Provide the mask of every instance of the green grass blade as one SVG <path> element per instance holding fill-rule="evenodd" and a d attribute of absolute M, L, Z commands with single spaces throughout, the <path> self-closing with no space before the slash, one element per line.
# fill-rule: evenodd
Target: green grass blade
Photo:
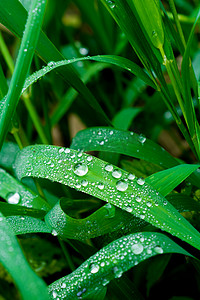
<path fill-rule="evenodd" d="M 183 164 L 154 174 L 146 178 L 146 183 L 147 182 L 151 185 L 157 190 L 164 196 L 168 194 L 183 181 L 199 167 L 200 167 L 200 165 L 193 165 Z"/>
<path fill-rule="evenodd" d="M 165 198 L 150 186 L 144 180 L 126 172 L 118 168 L 114 169 L 114 166 L 108 165 L 103 161 L 91 156 L 75 150 L 53 146 L 45 146 L 39 145 L 24 148 L 17 156 L 15 163 L 16 165 L 16 172 L 19 179 L 29 176 L 45 178 L 62 183 L 78 190 L 96 197 L 129 212 L 138 217 L 176 236 L 192 245 L 200 250 L 200 234 L 192 225 L 183 218 L 171 204 L 167 202 Z M 83 185 L 83 179 L 87 182 L 86 186 Z"/>
<path fill-rule="evenodd" d="M 178 164 L 176 160 L 162 148 L 158 145 L 150 140 L 141 135 L 131 132 L 119 130 L 103 127 L 94 127 L 78 132 L 74 139 L 73 137 L 71 148 L 73 149 L 87 151 L 105 151 L 118 153 L 127 155 L 145 160 L 153 163 L 165 168 L 173 167 Z"/>
<path fill-rule="evenodd" d="M 50 209 L 50 205 L 40 196 L 33 192 L 32 190 L 21 183 L 9 174 L 2 169 L 0 169 L 0 196 L 4 199 L 9 203 L 11 204 L 15 204 L 31 208 L 40 209 L 47 211 Z"/>
<path fill-rule="evenodd" d="M 27 300 L 28 299 L 33 300 L 37 299 L 38 300 L 49 300 L 48 296 L 46 286 L 44 282 L 33 272 L 31 268 L 28 264 L 18 243 L 12 231 L 9 226 L 9 224 L 4 216 L 0 212 L 0 234 L 1 238 L 0 249 L 0 260 L 4 267 L 5 267 L 12 277 L 19 290 L 23 300 Z"/>
<path fill-rule="evenodd" d="M 47 211 L 32 208 L 28 208 L 26 207 L 13 204 L 6 203 L 4 202 L 0 202 L 0 210 L 5 217 L 10 216 L 14 216 L 18 215 L 23 216 L 30 216 L 41 219 L 45 216 L 46 212 Z"/>
<path fill-rule="evenodd" d="M 7 222 L 9 223 L 10 227 L 15 235 L 18 235 L 30 233 L 51 233 L 51 229 L 45 224 L 45 222 L 36 218 L 28 216 L 9 216 L 11 217 L 7 217 Z"/>
<path fill-rule="evenodd" d="M 139 107 L 133 108 L 135 107 L 130 107 L 128 108 L 123 109 L 118 113 L 116 114 L 113 120 L 113 126 L 118 129 L 124 130 L 128 130 L 131 125 L 133 120 L 142 110 L 142 108 L 137 108 Z"/>
<path fill-rule="evenodd" d="M 112 279 L 121 277 L 123 273 L 139 263 L 153 256 L 166 253 L 177 253 L 190 256 L 190 254 L 188 253 L 167 237 L 160 233 L 154 233 L 146 232 L 144 233 L 140 233 L 128 235 L 116 240 L 102 249 L 86 261 L 71 274 L 56 281 L 49 286 L 49 294 L 51 299 L 55 299 L 57 297 L 61 299 L 73 299 L 77 297 L 77 295 L 86 296 L 93 292 L 95 288 L 99 288 L 108 284 Z"/>
<path fill-rule="evenodd" d="M 18 145 L 12 142 L 5 142 L 2 147 L 0 151 L 0 167 L 6 168 L 5 169 L 10 171 L 12 170 L 12 166 L 14 162 L 15 158 L 16 155 L 19 150 L 19 149 Z"/>
<path fill-rule="evenodd" d="M 5 0 L 0 0 L 0 22 L 6 26 L 13 33 L 20 38 L 22 37 L 26 18 L 27 17 L 27 13 L 25 9 L 18 0 L 9 0 L 9 2 Z M 83 83 L 72 66 L 67 66 L 69 67 L 57 71 L 65 81 L 70 83 L 70 85 L 78 91 L 83 97 L 88 104 L 95 109 L 96 113 L 100 114 L 103 117 L 107 124 L 111 124 L 108 118 L 95 98 L 88 89 Z M 41 31 L 36 49 L 36 53 L 47 63 L 53 61 L 59 61 L 65 59 L 65 58 L 50 41 L 45 34 Z"/>
<path fill-rule="evenodd" d="M 40 30 L 42 23 L 46 2 L 41 0 L 33 0 L 29 13 L 24 33 L 19 52 L 16 64 L 6 99 L 5 104 L 3 108 L 3 112 L 0 115 L 0 148 L 1 148 L 5 138 L 8 131 L 10 122 L 14 115 L 24 83 L 27 73 L 29 70 L 34 53 L 35 48 L 38 40 Z"/>

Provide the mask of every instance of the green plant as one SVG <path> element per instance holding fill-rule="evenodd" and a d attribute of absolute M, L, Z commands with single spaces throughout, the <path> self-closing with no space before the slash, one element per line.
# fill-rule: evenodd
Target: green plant
<path fill-rule="evenodd" d="M 56 2 L 40 0 L 28 1 L 0 0 L 0 22 L 17 37 L 22 39 L 19 49 L 12 40 L 13 57 L 17 56 L 15 65 L 6 41 L 6 33 L 0 36 L 0 45 L 2 54 L 0 68 L 0 167 L 0 210 L 0 261 L 12 277 L 23 299 L 118 299 L 122 296 L 126 299 L 172 299 L 179 292 L 180 299 L 193 299 L 194 293 L 186 289 L 160 296 L 153 289 L 160 278 L 168 282 L 167 275 L 187 273 L 184 263 L 187 258 L 189 268 L 193 268 L 194 274 L 191 280 L 199 280 L 198 250 L 200 250 L 199 216 L 200 166 L 199 87 L 199 72 L 197 62 L 199 58 L 198 33 L 194 35 L 199 23 L 199 8 L 196 2 L 180 1 L 184 10 L 178 15 L 174 1 L 142 0 L 80 0 Z M 172 140 L 183 155 L 176 156 L 169 153 L 173 146 L 165 150 L 155 142 L 163 130 L 169 132 L 170 138 L 165 138 L 166 143 Z M 77 133 L 71 142 L 73 123 L 70 118 L 75 114 L 80 116 L 87 128 Z M 182 254 L 180 264 L 173 261 L 173 253 Z M 183 154 L 183 138 L 188 147 Z M 10 82 L 5 78 L 5 69 L 8 77 L 12 74 Z M 179 135 L 179 144 L 173 134 Z M 199 292 L 197 283 L 194 288 L 195 292 Z M 41 30 L 44 14 L 43 27 L 47 34 Z M 86 22 L 87 26 L 80 26 L 81 22 Z M 36 247 L 30 251 L 34 242 Z M 56 142 L 57 135 L 62 136 Z M 34 273 L 27 261 L 31 263 Z"/>

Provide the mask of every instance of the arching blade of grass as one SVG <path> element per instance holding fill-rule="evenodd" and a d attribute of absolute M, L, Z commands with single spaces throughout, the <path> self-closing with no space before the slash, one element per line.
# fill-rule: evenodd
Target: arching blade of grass
<path fill-rule="evenodd" d="M 147 182 L 151 185 L 164 196 L 168 194 L 183 181 L 198 168 L 200 167 L 200 165 L 190 165 L 184 164 L 162 171 L 161 171 L 152 175 L 147 178 L 146 179 L 146 183 Z"/>
<path fill-rule="evenodd" d="M 46 2 L 41 0 L 33 0 L 29 13 L 24 33 L 17 60 L 15 68 L 3 108 L 2 113 L 0 110 L 0 148 L 1 148 L 5 138 L 8 131 L 10 122 L 14 115 L 24 83 L 27 73 L 29 70 L 34 53 L 35 48 L 38 40 L 40 30 L 42 23 Z"/>
<path fill-rule="evenodd" d="M 10 0 L 9 2 L 5 0 L 0 0 L 0 22 L 8 28 L 12 32 L 18 37 L 20 38 L 22 37 L 27 13 L 25 9 L 19 1 L 15 0 Z M 105 120 L 107 124 L 111 124 L 108 118 L 95 98 L 88 89 L 83 83 L 72 66 L 68 66 L 67 68 L 64 68 L 58 71 L 62 78 L 67 82 L 80 93 L 90 106 L 94 108 L 96 112 L 100 114 Z M 45 34 L 41 30 L 39 37 L 38 43 L 36 49 L 36 53 L 47 63 L 53 61 L 59 61 L 65 59 L 65 58 L 50 41 Z"/>
<path fill-rule="evenodd" d="M 69 186 L 96 197 L 127 211 L 140 218 L 176 236 L 192 245 L 200 250 L 200 234 L 194 227 L 181 216 L 173 206 L 166 201 L 166 199 L 150 186 L 141 178 L 137 178 L 133 175 L 111 165 L 107 165 L 104 161 L 75 150 L 53 146 L 45 146 L 39 145 L 24 148 L 17 156 L 15 163 L 17 175 L 20 179 L 27 176 L 46 178 Z"/>
<path fill-rule="evenodd" d="M 41 209 L 47 211 L 50 209 L 50 205 L 40 196 L 33 192 L 32 190 L 21 183 L 9 174 L 2 169 L 0 169 L 0 196 L 8 202 L 8 203 L 13 204 L 17 204 L 21 206 L 29 207 L 30 208 Z"/>
<path fill-rule="evenodd" d="M 166 168 L 173 167 L 178 164 L 177 160 L 174 158 L 166 151 L 158 145 L 142 135 L 138 135 L 137 133 L 126 131 L 105 127 L 95 127 L 79 131 L 72 141 L 71 148 L 73 149 L 87 151 L 105 151 L 123 154 L 146 160 L 153 163 Z"/>
<path fill-rule="evenodd" d="M 61 199 L 49 212 L 45 217 L 45 221 L 49 228 L 52 228 L 52 231 L 63 239 L 74 239 L 82 241 L 109 233 L 118 230 L 123 227 L 127 224 L 129 224 L 129 228 L 136 231 L 140 231 L 147 223 L 142 220 L 134 217 L 125 211 L 119 209 L 109 203 L 105 205 L 86 218 L 82 219 L 77 219 L 70 217 L 67 213 L 65 201 Z"/>
<path fill-rule="evenodd" d="M 87 151 L 106 151 L 114 153 L 118 153 L 127 155 L 147 161 L 151 162 L 160 166 L 164 168 L 168 168 L 173 167 L 179 164 L 179 162 L 160 146 L 148 139 L 142 135 L 139 135 L 133 132 L 129 132 L 106 127 L 96 127 L 79 131 L 72 141 L 71 148 L 73 149 Z M 190 176 L 190 181 L 198 187 L 200 187 L 199 180 L 200 180 L 200 176 L 199 172 L 196 172 Z"/>
<path fill-rule="evenodd" d="M 177 253 L 190 256 L 190 254 L 188 253 L 163 234 L 157 233 L 143 232 L 145 233 L 138 233 L 125 236 L 111 243 L 107 246 L 103 248 L 85 262 L 71 274 L 56 281 L 49 286 L 49 294 L 51 299 L 55 299 L 57 297 L 61 299 L 72 299 L 77 297 L 77 295 L 86 296 L 93 292 L 95 288 L 100 288 L 107 285 L 112 279 L 121 277 L 123 273 L 139 263 L 153 256 L 166 253 Z"/>
<path fill-rule="evenodd" d="M 31 268 L 28 264 L 18 243 L 12 231 L 9 226 L 9 224 L 4 216 L 0 212 L 0 241 L 1 239 L 0 248 L 0 261 L 10 274 L 12 277 L 19 290 L 23 300 L 29 299 L 32 300 L 38 299 L 39 300 L 49 300 L 48 296 L 46 286 L 44 282 L 33 272 Z"/>
<path fill-rule="evenodd" d="M 11 216 L 6 218 L 7 222 L 9 223 L 10 227 L 15 235 L 18 235 L 30 233 L 51 233 L 51 229 L 45 224 L 45 222 L 36 218 L 28 216 Z"/>

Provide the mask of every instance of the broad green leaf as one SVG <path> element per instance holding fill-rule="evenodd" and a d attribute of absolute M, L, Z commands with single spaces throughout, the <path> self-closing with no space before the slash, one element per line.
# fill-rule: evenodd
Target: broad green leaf
<path fill-rule="evenodd" d="M 51 229 L 46 225 L 44 221 L 28 216 L 11 216 L 6 218 L 9 223 L 10 227 L 15 235 L 25 234 L 30 233 L 51 233 Z"/>
<path fill-rule="evenodd" d="M 87 151 L 105 151 L 123 154 L 146 160 L 153 163 L 166 168 L 173 167 L 178 164 L 176 159 L 175 159 L 162 148 L 158 145 L 145 137 L 143 135 L 139 135 L 133 132 L 118 130 L 110 128 L 102 127 L 94 127 L 81 131 L 80 130 L 72 141 L 71 148 L 73 149 Z"/>
<path fill-rule="evenodd" d="M 146 180 L 146 181 L 164 196 L 168 194 L 183 181 L 200 166 L 200 165 L 193 165 L 184 164 L 177 166 L 154 174 L 149 176 Z"/>
<path fill-rule="evenodd" d="M 47 211 L 50 209 L 50 205 L 40 196 L 32 191 L 32 190 L 21 183 L 5 171 L 2 169 L 0 169 L 0 196 L 8 202 L 8 203 L 23 206 L 30 208 L 41 209 Z"/>
<path fill-rule="evenodd" d="M 37 43 L 45 9 L 46 1 L 40 0 L 34 0 L 29 11 L 24 33 L 19 51 L 13 75 L 11 79 L 9 89 L 6 98 L 2 113 L 0 110 L 0 133 L 1 131 L 0 140 L 0 148 L 2 147 L 4 140 L 9 129 L 9 125 L 15 113 L 16 108 L 18 103 L 25 79 L 30 67 L 31 63 Z"/>
<path fill-rule="evenodd" d="M 10 0 L 8 1 L 4 0 L 0 0 L 0 22 L 18 37 L 22 37 L 24 29 L 26 17 L 27 17 L 27 13 L 25 9 L 18 0 Z M 70 85 L 78 91 L 83 97 L 91 107 L 95 109 L 96 113 L 100 114 L 103 117 L 107 124 L 111 124 L 108 118 L 95 98 L 91 93 L 87 87 L 83 83 L 72 66 L 67 67 L 57 71 L 65 81 L 70 83 Z M 44 33 L 40 31 L 38 42 L 36 49 L 36 53 L 47 63 L 53 61 L 59 61 L 65 59 L 65 58 L 50 41 Z"/>
<path fill-rule="evenodd" d="M 121 277 L 123 273 L 130 269 L 130 268 L 147 259 L 156 255 L 167 253 L 178 253 L 191 256 L 188 253 L 167 237 L 160 233 L 144 232 L 146 233 L 138 233 L 125 236 L 113 242 L 99 251 L 87 260 L 71 274 L 56 281 L 49 286 L 49 293 L 51 300 L 57 297 L 61 299 L 73 299 L 79 296 L 85 297 L 94 291 L 94 288 L 99 288 L 108 284 L 112 279 Z"/>
<path fill-rule="evenodd" d="M 103 161 L 94 157 L 75 150 L 53 146 L 38 145 L 24 148 L 17 156 L 15 163 L 17 177 L 20 179 L 27 176 L 39 177 L 49 179 L 69 186 L 78 190 L 96 197 L 103 200 L 124 210 L 176 236 L 192 245 L 200 250 L 200 235 L 198 231 L 178 213 L 176 209 L 160 194 L 150 186 L 141 178 L 137 178 L 133 175 L 111 165 L 109 165 Z"/>
<path fill-rule="evenodd" d="M 124 131 L 106 127 L 96 127 L 79 131 L 75 137 L 72 141 L 71 148 L 73 149 L 87 151 L 105 151 L 123 154 L 148 161 L 157 165 L 163 168 L 168 168 L 176 166 L 180 163 L 161 147 L 157 144 L 148 139 L 144 135 L 139 135 L 133 132 Z M 191 182 L 200 188 L 200 173 L 196 171 L 190 177 Z"/>
<path fill-rule="evenodd" d="M 13 278 L 15 283 L 19 290 L 23 300 L 28 300 L 26 299 L 35 300 L 35 299 L 42 300 L 49 300 L 48 296 L 46 286 L 44 282 L 33 272 L 31 268 L 27 262 L 19 245 L 5 217 L 0 213 L 0 241 L 1 239 L 0 248 L 0 261 Z"/>

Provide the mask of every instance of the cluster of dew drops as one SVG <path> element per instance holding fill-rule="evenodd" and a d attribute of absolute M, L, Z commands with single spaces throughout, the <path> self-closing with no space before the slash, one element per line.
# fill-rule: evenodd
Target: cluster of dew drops
<path fill-rule="evenodd" d="M 168 247 L 165 242 L 160 242 L 154 234 L 150 233 L 146 233 L 146 237 L 142 232 L 137 234 L 132 234 L 121 238 L 113 242 L 99 251 L 85 262 L 76 270 L 71 274 L 55 282 L 49 286 L 49 292 L 52 298 L 57 300 L 66 299 L 72 299 L 69 297 L 77 297 L 77 299 L 82 299 L 82 296 L 86 293 L 91 293 L 91 291 L 107 285 L 112 279 L 121 277 L 123 273 L 143 260 L 152 256 L 163 253 L 166 246 Z"/>

